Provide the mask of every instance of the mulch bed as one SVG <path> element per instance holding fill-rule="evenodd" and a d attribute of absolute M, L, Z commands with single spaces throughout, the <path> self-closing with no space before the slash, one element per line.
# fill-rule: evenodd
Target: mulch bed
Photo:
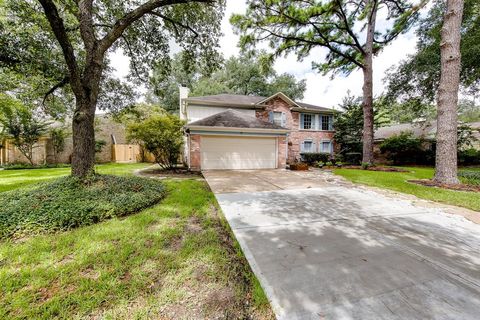
<path fill-rule="evenodd" d="M 373 166 L 363 170 L 372 171 L 392 172 L 409 172 L 409 170 L 407 170 L 399 168 L 392 167 L 378 166 Z M 364 169 L 360 166 L 348 165 L 346 166 L 342 166 L 343 169 Z"/>
<path fill-rule="evenodd" d="M 202 177 L 201 172 L 195 171 L 191 171 L 185 168 L 178 168 L 174 170 L 168 170 L 157 168 L 155 169 L 149 169 L 143 170 L 139 172 L 139 175 L 143 176 L 152 177 L 157 177 L 180 178 L 198 178 Z"/>
<path fill-rule="evenodd" d="M 417 184 L 425 186 L 434 187 L 459 191 L 463 191 L 480 192 L 480 186 L 463 184 L 444 184 L 436 182 L 432 180 L 424 179 L 420 180 L 408 180 L 408 182 Z"/>

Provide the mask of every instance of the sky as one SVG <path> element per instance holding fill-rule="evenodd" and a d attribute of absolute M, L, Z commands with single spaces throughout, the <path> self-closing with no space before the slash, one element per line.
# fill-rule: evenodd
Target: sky
<path fill-rule="evenodd" d="M 362 92 L 363 76 L 361 70 L 356 70 L 347 77 L 340 75 L 335 75 L 333 79 L 328 75 L 324 76 L 312 70 L 311 65 L 312 61 L 321 61 L 325 53 L 325 49 L 319 49 L 312 52 L 309 58 L 299 63 L 294 55 L 278 59 L 275 63 L 274 68 L 279 73 L 287 72 L 295 75 L 298 80 L 306 79 L 307 87 L 304 97 L 303 102 L 326 107 L 335 108 L 350 91 L 352 95 L 361 96 Z M 386 70 L 411 54 L 415 52 L 416 39 L 413 30 L 403 35 L 401 35 L 382 51 L 379 55 L 375 57 L 373 62 L 374 76 L 374 95 L 378 96 L 385 90 L 385 84 L 383 80 Z M 220 49 L 225 58 L 239 54 L 240 50 L 237 46 L 239 38 L 233 31 L 232 27 L 229 22 L 229 19 L 233 13 L 245 13 L 246 9 L 245 0 L 227 0 L 227 5 L 225 14 L 222 24 L 222 31 L 224 35 L 220 40 Z M 112 64 L 117 70 L 117 76 L 124 77 L 128 72 L 128 58 L 124 56 L 121 52 L 116 52 L 112 57 Z M 379 25 L 383 22 L 379 20 Z"/>

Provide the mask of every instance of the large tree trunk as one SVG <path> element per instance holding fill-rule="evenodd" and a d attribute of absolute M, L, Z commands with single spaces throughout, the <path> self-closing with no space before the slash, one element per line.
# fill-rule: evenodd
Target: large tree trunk
<path fill-rule="evenodd" d="M 460 30 L 462 19 L 464 2 L 461 0 L 447 0 L 447 8 L 441 32 L 441 42 L 440 46 L 441 54 L 441 75 L 437 100 L 437 128 L 436 167 L 434 180 L 441 183 L 454 184 L 459 182 L 457 175 L 457 124 L 458 118 L 457 111 L 461 56 L 460 53 L 460 43 L 461 37 Z"/>
<path fill-rule="evenodd" d="M 373 71 L 371 65 L 368 67 L 366 66 L 363 70 L 364 79 L 363 90 L 363 118 L 364 122 L 363 127 L 363 153 L 362 162 L 371 164 L 374 162 L 373 151 L 373 140 L 374 132 L 373 125 L 374 121 L 373 108 L 373 88 L 372 75 Z"/>
<path fill-rule="evenodd" d="M 79 101 L 77 104 L 77 110 L 74 115 L 72 123 L 73 139 L 72 168 L 72 175 L 82 178 L 84 178 L 90 175 L 94 174 L 95 152 L 94 120 L 95 112 L 95 106 L 93 106 L 87 101 Z"/>
<path fill-rule="evenodd" d="M 73 138 L 72 171 L 72 175 L 82 178 L 94 174 L 95 154 L 95 142 L 94 123 L 96 107 L 98 97 L 103 65 L 103 56 L 99 55 L 92 55 L 88 65 L 86 67 L 82 79 L 82 88 L 76 91 L 81 93 L 76 96 L 76 108 L 72 122 Z"/>
<path fill-rule="evenodd" d="M 363 116 L 364 120 L 363 131 L 363 153 L 362 162 L 371 164 L 374 162 L 373 151 L 373 146 L 374 132 L 373 127 L 374 123 L 373 104 L 373 43 L 376 19 L 376 14 L 377 8 L 376 1 L 373 5 L 367 28 L 367 36 L 364 51 L 363 74 L 364 78 L 363 89 Z"/>

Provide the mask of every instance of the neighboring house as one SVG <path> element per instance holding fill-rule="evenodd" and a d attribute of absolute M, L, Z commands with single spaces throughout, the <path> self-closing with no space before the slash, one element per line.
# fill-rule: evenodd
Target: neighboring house
<path fill-rule="evenodd" d="M 225 94 L 196 97 L 188 97 L 188 88 L 180 88 L 180 117 L 186 121 L 186 143 L 184 155 L 184 160 L 192 170 L 225 169 L 246 169 L 285 168 L 287 164 L 301 159 L 301 153 L 318 152 L 333 152 L 333 116 L 334 110 L 322 107 L 294 101 L 282 93 L 278 93 L 269 97 L 265 97 Z"/>
<path fill-rule="evenodd" d="M 431 121 L 421 121 L 409 124 L 398 124 L 390 126 L 380 128 L 375 131 L 374 138 L 376 149 L 377 152 L 380 144 L 387 138 L 389 138 L 395 135 L 399 135 L 403 132 L 409 132 L 413 133 L 414 137 L 423 139 L 426 143 L 428 148 L 434 140 L 435 141 L 437 126 L 436 119 Z M 471 127 L 474 131 L 473 135 L 476 140 L 472 142 L 474 148 L 480 150 L 480 122 L 464 123 Z"/>
<path fill-rule="evenodd" d="M 137 145 L 127 144 L 125 126 L 113 120 L 110 116 L 103 114 L 96 115 L 95 134 L 96 141 L 104 141 L 105 143 L 100 152 L 96 153 L 96 160 L 99 163 L 114 162 L 136 162 L 140 161 L 140 147 Z M 35 164 L 70 163 L 73 149 L 73 144 L 72 137 L 68 136 L 65 140 L 65 149 L 57 155 L 57 161 L 55 161 L 52 142 L 48 134 L 39 139 L 38 143 L 34 147 L 34 152 L 33 159 Z M 27 163 L 28 161 L 13 144 L 6 140 L 0 142 L 0 165 L 6 164 L 23 163 Z M 55 127 L 61 125 L 54 122 L 51 126 Z"/>

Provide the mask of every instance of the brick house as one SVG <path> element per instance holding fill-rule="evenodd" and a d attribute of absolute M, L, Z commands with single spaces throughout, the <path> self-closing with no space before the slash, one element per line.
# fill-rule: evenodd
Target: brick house
<path fill-rule="evenodd" d="M 225 94 L 197 97 L 188 97 L 188 88 L 180 88 L 180 117 L 188 123 L 185 127 L 186 138 L 184 157 L 185 161 L 192 170 L 225 169 L 248 169 L 285 168 L 287 164 L 301 159 L 303 153 L 324 152 L 332 153 L 334 149 L 333 134 L 333 118 L 334 110 L 322 107 L 294 101 L 281 92 L 268 97 Z"/>

